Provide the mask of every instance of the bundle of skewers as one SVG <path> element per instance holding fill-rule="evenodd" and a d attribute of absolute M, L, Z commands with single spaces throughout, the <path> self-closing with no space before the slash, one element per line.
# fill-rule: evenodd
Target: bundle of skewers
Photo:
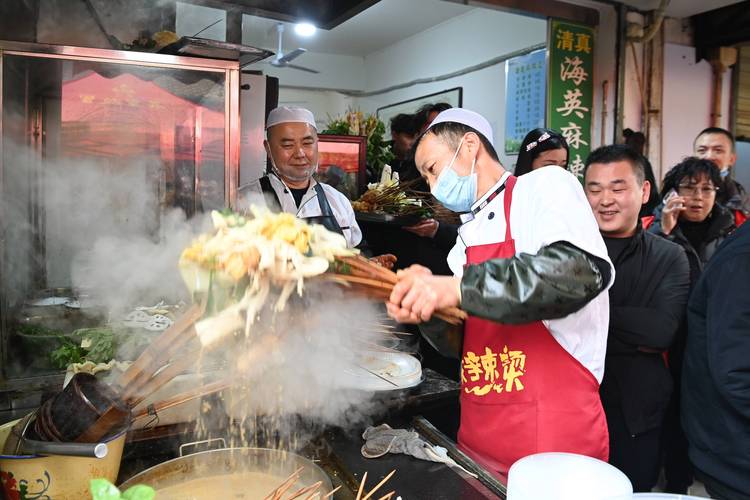
<path fill-rule="evenodd" d="M 156 416 L 159 412 L 198 398 L 229 388 L 234 382 L 232 377 L 216 380 L 193 388 L 147 406 L 143 402 L 176 377 L 188 371 L 197 364 L 201 355 L 201 347 L 196 335 L 195 325 L 205 311 L 205 302 L 193 305 L 166 330 L 110 385 L 86 373 L 77 373 L 63 390 L 45 402 L 38 411 L 32 414 L 34 437 L 46 441 L 95 443 L 127 427 L 136 420 L 147 417 Z"/>
<path fill-rule="evenodd" d="M 381 176 L 381 180 L 377 183 L 368 184 L 368 190 L 357 200 L 352 203 L 354 210 L 363 213 L 378 213 L 404 217 L 427 218 L 432 218 L 446 224 L 460 224 L 459 215 L 448 209 L 438 202 L 430 193 L 419 189 L 423 183 L 420 179 L 405 181 L 400 181 L 398 173 L 392 172 L 391 167 L 386 165 Z"/>
<path fill-rule="evenodd" d="M 365 192 L 360 198 L 351 204 L 356 212 L 381 213 L 403 216 L 413 216 L 426 217 L 430 215 L 429 207 L 424 202 L 429 197 L 410 189 L 418 183 L 418 179 L 414 181 L 379 184 Z"/>
<path fill-rule="evenodd" d="M 324 496 L 321 491 L 322 485 L 320 481 L 292 492 L 289 492 L 298 481 L 303 468 L 299 468 L 294 472 L 275 489 L 264 498 L 264 500 L 292 500 L 296 499 L 313 500 L 325 500 L 331 498 L 342 486 L 338 486 Z M 377 491 L 397 472 L 394 470 L 387 475 L 376 485 L 368 491 L 366 491 L 367 472 L 365 472 L 359 485 L 356 497 L 356 500 L 392 500 L 395 494 L 395 490 L 378 497 L 374 496 Z"/>
<path fill-rule="evenodd" d="M 325 277 L 348 287 L 362 295 L 375 299 L 386 301 L 388 300 L 398 280 L 397 274 L 359 255 L 336 257 L 335 262 L 330 271 Z M 453 325 L 460 325 L 466 318 L 466 312 L 454 307 L 439 310 L 435 312 L 435 316 Z"/>

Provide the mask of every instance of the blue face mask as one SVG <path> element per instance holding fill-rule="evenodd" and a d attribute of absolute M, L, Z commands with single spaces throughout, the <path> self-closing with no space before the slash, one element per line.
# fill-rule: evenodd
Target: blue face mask
<path fill-rule="evenodd" d="M 472 162 L 471 173 L 467 176 L 459 176 L 452 168 L 463 142 L 463 137 L 450 163 L 441 172 L 431 190 L 434 197 L 447 208 L 455 212 L 463 213 L 469 212 L 476 198 L 477 188 L 477 175 L 474 171 L 476 159 L 476 156 Z"/>

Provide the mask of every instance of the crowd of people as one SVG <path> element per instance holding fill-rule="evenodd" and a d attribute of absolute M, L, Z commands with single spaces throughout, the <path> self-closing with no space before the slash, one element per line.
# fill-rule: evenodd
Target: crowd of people
<path fill-rule="evenodd" d="M 553 169 L 543 178 L 533 172 L 548 166 L 567 168 L 569 149 L 561 133 L 543 128 L 530 131 L 521 145 L 513 177 L 500 166 L 491 143 L 479 141 L 490 169 L 478 168 L 482 154 L 475 156 L 470 169 L 454 167 L 474 133 L 486 122 L 471 116 L 460 129 L 447 134 L 440 125 L 431 128 L 435 142 L 423 134 L 417 137 L 416 166 L 429 183 L 435 196 L 456 210 L 472 214 L 458 232 L 460 236 L 449 258 L 455 281 L 442 281 L 418 267 L 408 270 L 389 307 L 393 316 L 401 321 L 423 323 L 422 332 L 437 345 L 450 335 L 426 321 L 436 306 L 460 305 L 472 315 L 463 332 L 461 426 L 459 441 L 466 451 L 501 472 L 520 455 L 496 450 L 502 444 L 489 438 L 495 425 L 520 437 L 533 430 L 527 421 L 510 428 L 503 407 L 486 405 L 512 401 L 508 396 L 478 397 L 466 368 L 479 353 L 524 346 L 511 324 L 524 323 L 524 335 L 535 336 L 543 329 L 598 379 L 598 393 L 606 420 L 607 460 L 629 476 L 635 491 L 652 491 L 663 470 L 666 492 L 686 493 L 696 476 L 716 498 L 750 498 L 750 336 L 750 307 L 748 300 L 748 228 L 737 231 L 750 213 L 747 192 L 731 176 L 736 157 L 734 136 L 724 129 L 709 127 L 696 135 L 693 151 L 665 174 L 660 190 L 644 152 L 645 136 L 627 129 L 624 144 L 606 146 L 593 151 L 586 162 L 582 187 L 606 248 L 604 256 L 580 233 L 587 223 L 562 179 L 554 179 Z M 575 263 L 575 252 L 553 261 L 560 273 L 552 278 L 545 265 L 557 239 L 582 252 L 590 264 L 578 269 L 575 280 L 579 290 L 593 290 L 593 294 L 577 296 L 544 290 L 545 279 L 561 287 L 565 280 L 561 262 Z M 529 449 L 575 451 L 602 458 L 602 449 L 591 441 L 601 428 L 595 412 L 579 397 L 576 408 L 585 414 L 589 443 L 537 440 Z M 597 331 L 577 322 L 599 292 L 608 289 L 609 309 L 604 360 L 600 366 L 594 353 Z M 504 209 L 489 210 L 501 187 L 519 209 L 514 213 L 505 206 L 506 240 L 497 237 L 490 219 Z M 606 263 L 612 264 L 615 278 L 610 287 L 588 283 L 584 268 L 597 269 L 606 277 Z M 449 149 L 435 156 L 421 154 L 419 145 L 437 149 L 442 139 Z M 543 391 L 537 397 L 551 415 L 560 415 Z M 543 205 L 545 196 L 559 204 L 535 215 L 535 203 Z M 557 420 L 555 426 L 574 434 L 574 423 Z M 537 238 L 549 231 L 554 234 L 532 243 L 523 236 L 528 231 Z M 559 310 L 553 312 L 541 296 L 553 297 Z M 531 189 L 535 201 L 527 204 L 519 194 Z M 460 203 L 452 198 L 466 192 L 477 194 Z M 511 411 L 515 420 L 526 412 L 518 406 Z M 453 181 L 441 190 L 446 170 Z M 588 325 L 596 324 L 596 315 L 583 316 Z M 576 372 L 575 367 L 566 365 L 564 377 Z M 511 238 L 510 225 L 523 227 Z M 556 193 L 544 193 L 547 185 L 555 185 Z M 540 348 L 526 344 L 524 353 Z M 448 165 L 435 173 L 429 170 L 443 164 Z M 462 187 L 475 178 L 469 191 Z M 555 395 L 566 394 L 558 385 Z M 556 213 L 564 205 L 565 216 Z"/>
<path fill-rule="evenodd" d="M 523 141 L 513 174 L 502 165 L 494 146 L 494 134 L 486 118 L 469 110 L 442 105 L 425 107 L 415 115 L 398 115 L 391 121 L 395 170 L 404 179 L 419 182 L 444 206 L 461 214 L 461 225 L 443 225 L 429 219 L 409 228 L 359 227 L 350 204 L 341 194 L 312 178 L 317 166 L 317 133 L 312 113 L 301 108 L 278 108 L 269 114 L 265 147 L 271 160 L 268 175 L 240 190 L 240 204 L 262 201 L 343 234 L 351 246 L 362 245 L 363 236 L 384 265 L 392 265 L 397 253 L 398 281 L 387 305 L 388 313 L 400 323 L 420 325 L 427 362 L 440 363 L 438 353 L 458 360 L 441 366 L 447 374 L 461 373 L 459 445 L 464 452 L 490 469 L 504 474 L 516 459 L 541 451 L 571 451 L 608 461 L 629 476 L 635 491 L 651 491 L 663 469 L 668 492 L 685 493 L 696 476 L 715 498 L 750 499 L 750 250 L 750 205 L 746 191 L 731 176 L 736 157 L 734 137 L 726 130 L 711 127 L 697 134 L 692 154 L 666 172 L 660 190 L 645 155 L 643 135 L 629 130 L 625 143 L 600 147 L 587 158 L 582 182 L 566 171 L 570 151 L 563 135 L 551 129 L 533 129 Z M 470 315 L 463 327 L 453 327 L 431 316 L 436 309 L 458 305 Z"/>
<path fill-rule="evenodd" d="M 628 475 L 636 491 L 652 491 L 663 467 L 667 492 L 686 493 L 695 474 L 707 484 L 710 491 L 727 498 L 748 498 L 740 493 L 750 491 L 747 462 L 750 458 L 750 408 L 746 394 L 750 387 L 750 378 L 735 377 L 731 367 L 743 363 L 750 351 L 750 308 L 733 304 L 733 298 L 746 292 L 750 283 L 740 266 L 730 285 L 722 282 L 712 301 L 726 300 L 731 323 L 713 324 L 713 336 L 707 337 L 705 318 L 706 303 L 690 305 L 703 311 L 703 324 L 687 322 L 688 298 L 699 283 L 705 288 L 701 277 L 723 243 L 746 219 L 750 211 L 746 190 L 730 176 L 736 158 L 734 137 L 726 129 L 708 128 L 696 135 L 693 153 L 667 172 L 659 192 L 649 161 L 643 156 L 643 134 L 627 131 L 625 144 L 606 146 L 593 151 L 585 163 L 584 188 L 615 269 L 616 279 L 609 291 L 610 312 L 605 373 L 599 390 L 607 419 L 610 443 L 609 461 Z M 538 129 L 529 133 L 519 153 L 516 176 L 545 165 L 566 165 L 545 160 L 542 138 L 557 143 L 563 139 L 553 131 Z M 713 395 L 728 391 L 745 393 L 744 408 L 722 403 L 722 398 L 696 398 L 697 388 Z M 712 413 L 705 403 L 711 399 L 726 412 Z M 716 422 L 737 417 L 732 428 L 726 429 Z M 739 263 L 742 243 L 735 243 L 734 263 Z M 567 149 L 557 147 L 562 159 Z M 697 303 L 699 291 L 691 294 Z M 727 284 L 735 293 L 727 295 Z M 723 355 L 735 361 L 731 366 Z M 714 437 L 707 430 L 720 431 Z M 683 361 L 691 353 L 690 364 Z"/>

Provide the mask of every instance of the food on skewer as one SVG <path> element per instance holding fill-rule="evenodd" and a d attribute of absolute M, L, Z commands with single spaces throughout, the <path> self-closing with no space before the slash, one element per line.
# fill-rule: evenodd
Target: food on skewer
<path fill-rule="evenodd" d="M 400 182 L 398 173 L 392 172 L 391 167 L 386 165 L 383 170 L 380 182 L 368 184 L 368 190 L 357 200 L 351 203 L 356 212 L 375 213 L 381 213 L 394 215 L 427 217 L 431 214 L 427 201 L 429 194 L 417 193 L 411 189 L 415 185 L 415 181 Z"/>

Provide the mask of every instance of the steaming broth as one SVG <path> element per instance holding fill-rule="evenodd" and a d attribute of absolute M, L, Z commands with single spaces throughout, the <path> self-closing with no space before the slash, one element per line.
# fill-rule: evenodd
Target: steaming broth
<path fill-rule="evenodd" d="M 233 499 L 262 500 L 287 478 L 259 472 L 243 472 L 239 473 L 212 476 L 190 480 L 180 484 L 157 490 L 157 499 L 162 500 L 198 500 Z M 287 491 L 290 493 L 309 485 L 299 481 Z"/>

